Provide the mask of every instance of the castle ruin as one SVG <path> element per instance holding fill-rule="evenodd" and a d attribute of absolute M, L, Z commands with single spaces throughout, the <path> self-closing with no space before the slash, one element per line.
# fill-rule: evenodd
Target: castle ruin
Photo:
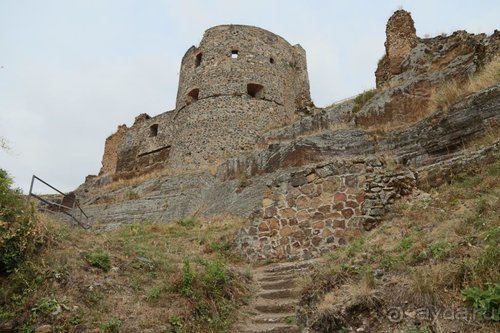
<path fill-rule="evenodd" d="M 175 110 L 152 117 L 146 114 L 139 115 L 131 127 L 121 126 L 106 142 L 100 175 L 129 174 L 134 175 L 157 168 L 179 169 L 186 170 L 203 168 L 256 147 L 259 137 L 271 129 L 289 124 L 296 118 L 297 112 L 312 106 L 310 95 L 305 52 L 300 45 L 290 45 L 285 39 L 270 32 L 256 27 L 239 25 L 222 25 L 208 29 L 198 47 L 192 46 L 182 58 L 176 105 Z"/>

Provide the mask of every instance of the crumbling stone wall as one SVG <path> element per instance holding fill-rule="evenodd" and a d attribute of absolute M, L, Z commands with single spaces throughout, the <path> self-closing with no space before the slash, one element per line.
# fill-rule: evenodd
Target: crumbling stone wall
<path fill-rule="evenodd" d="M 268 130 L 290 124 L 297 116 L 297 111 L 312 106 L 309 90 L 305 52 L 299 45 L 292 46 L 281 37 L 256 27 L 237 25 L 222 25 L 207 30 L 199 46 L 190 48 L 182 59 L 176 109 L 152 118 L 146 115 L 139 116 L 133 126 L 124 134 L 119 147 L 115 171 L 119 173 L 141 172 L 158 166 L 174 170 L 189 171 L 212 165 L 216 162 L 256 148 L 260 137 Z"/>
<path fill-rule="evenodd" d="M 361 228 L 369 230 L 378 222 L 398 197 L 409 194 L 416 185 L 416 176 L 411 170 L 389 170 L 382 160 L 371 156 L 371 158 L 341 159 L 293 173 L 285 179 L 276 179 L 264 194 L 261 213 L 250 226 L 243 228 L 238 235 L 237 247 L 248 259 L 279 258 L 291 258 L 296 257 L 307 259 L 317 256 L 336 247 L 347 243 L 346 231 Z"/>
<path fill-rule="evenodd" d="M 99 175 L 112 174 L 116 173 L 118 157 L 120 150 L 120 146 L 122 142 L 123 137 L 128 129 L 126 125 L 119 125 L 116 132 L 111 135 L 106 139 L 105 144 L 104 152 L 102 160 L 102 166 Z"/>
<path fill-rule="evenodd" d="M 413 20 L 410 13 L 404 10 L 397 10 L 390 18 L 386 26 L 386 38 L 385 47 L 386 53 L 380 62 L 376 72 L 376 81 L 377 87 L 383 86 L 392 76 L 402 73 L 402 61 L 409 55 L 411 50 L 417 45 L 417 38 L 416 31 Z"/>
<path fill-rule="evenodd" d="M 389 19 L 386 30 L 386 53 L 379 63 L 375 74 L 378 93 L 363 106 L 353 117 L 353 122 L 357 125 L 366 127 L 382 125 L 389 123 L 393 126 L 403 125 L 416 122 L 426 116 L 431 112 L 429 103 L 434 90 L 446 82 L 466 83 L 470 76 L 475 74 L 485 65 L 498 56 L 500 48 L 500 31 L 495 31 L 492 35 L 480 34 L 472 34 L 465 31 L 457 31 L 448 36 L 444 34 L 431 38 L 420 38 L 416 36 L 413 21 L 409 12 L 398 10 Z"/>

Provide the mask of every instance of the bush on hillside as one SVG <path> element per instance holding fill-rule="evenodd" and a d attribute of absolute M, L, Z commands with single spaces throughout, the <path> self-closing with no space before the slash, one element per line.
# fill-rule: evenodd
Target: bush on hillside
<path fill-rule="evenodd" d="M 0 169 L 0 274 L 7 274 L 11 272 L 21 263 L 28 253 L 32 252 L 36 247 L 39 239 L 32 207 L 22 198 L 20 190 L 12 188 L 12 180 L 5 170 Z"/>
<path fill-rule="evenodd" d="M 354 106 L 352 111 L 355 113 L 359 111 L 369 100 L 377 94 L 377 90 L 375 89 L 371 89 L 373 90 L 369 90 L 365 91 L 354 98 Z"/>

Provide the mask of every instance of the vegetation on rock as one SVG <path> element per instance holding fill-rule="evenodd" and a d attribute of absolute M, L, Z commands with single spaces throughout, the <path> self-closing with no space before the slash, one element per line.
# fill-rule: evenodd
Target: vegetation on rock
<path fill-rule="evenodd" d="M 304 277 L 302 297 L 305 308 L 310 312 L 317 327 L 336 327 L 340 330 L 359 326 L 363 321 L 372 323 L 370 331 L 408 331 L 419 321 L 421 330 L 449 332 L 495 332 L 498 316 L 500 271 L 497 266 L 500 259 L 500 221 L 498 213 L 500 209 L 500 159 L 495 163 L 459 180 L 432 190 L 429 196 L 423 193 L 410 200 L 399 202 L 398 207 L 382 225 L 366 234 L 352 233 L 349 245 L 325 255 L 313 274 Z M 448 320 L 439 315 L 446 311 L 455 313 L 461 309 L 469 316 L 467 320 Z M 464 297 L 473 305 L 473 309 L 463 302 Z M 388 320 L 372 321 L 376 317 Z"/>
<path fill-rule="evenodd" d="M 468 94 L 473 93 L 486 88 L 500 82 L 500 56 L 496 56 L 492 61 L 488 63 L 475 74 L 471 76 L 464 82 L 462 82 L 455 80 L 446 81 L 432 92 L 430 99 L 429 107 L 430 111 L 437 111 L 441 110 L 445 111 L 452 105 Z"/>

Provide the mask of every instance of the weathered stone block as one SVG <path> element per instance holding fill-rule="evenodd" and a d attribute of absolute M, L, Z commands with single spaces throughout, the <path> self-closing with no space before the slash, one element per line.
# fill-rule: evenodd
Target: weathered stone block
<path fill-rule="evenodd" d="M 345 208 L 347 209 L 342 209 L 341 213 L 342 213 L 343 216 L 347 219 L 353 216 L 354 214 L 354 210 L 350 208 Z"/>
<path fill-rule="evenodd" d="M 279 221 L 275 218 L 273 218 L 268 222 L 269 224 L 269 228 L 272 230 L 277 230 L 281 228 Z"/>
<path fill-rule="evenodd" d="M 282 228 L 279 233 L 280 233 L 280 236 L 285 237 L 292 235 L 293 232 L 291 227 L 286 226 Z"/>
<path fill-rule="evenodd" d="M 265 208 L 264 212 L 264 216 L 267 218 L 273 217 L 277 215 L 277 208 L 273 206 L 271 206 L 266 208 Z"/>
<path fill-rule="evenodd" d="M 295 187 L 301 186 L 307 183 L 307 180 L 305 176 L 301 175 L 294 175 L 290 180 L 290 186 L 291 184 L 294 188 Z"/>
<path fill-rule="evenodd" d="M 265 207 L 271 206 L 274 202 L 272 199 L 268 198 L 264 198 L 262 202 L 262 206 Z"/>
<path fill-rule="evenodd" d="M 310 203 L 310 199 L 304 195 L 302 195 L 296 199 L 296 205 L 297 209 L 308 209 L 310 206 L 309 201 Z"/>
<path fill-rule="evenodd" d="M 333 193 L 337 191 L 337 190 L 341 185 L 342 184 L 340 178 L 338 177 L 330 177 L 324 181 L 323 184 L 323 188 L 324 192 L 328 192 Z"/>
<path fill-rule="evenodd" d="M 306 178 L 307 182 L 310 183 L 314 181 L 317 177 L 316 174 L 312 173 L 306 176 Z"/>
<path fill-rule="evenodd" d="M 269 226 L 264 222 L 263 222 L 259 224 L 258 228 L 259 232 L 266 232 L 270 230 Z"/>
<path fill-rule="evenodd" d="M 334 194 L 334 202 L 336 203 L 343 202 L 347 200 L 347 198 L 346 194 L 341 192 L 338 192 Z"/>

